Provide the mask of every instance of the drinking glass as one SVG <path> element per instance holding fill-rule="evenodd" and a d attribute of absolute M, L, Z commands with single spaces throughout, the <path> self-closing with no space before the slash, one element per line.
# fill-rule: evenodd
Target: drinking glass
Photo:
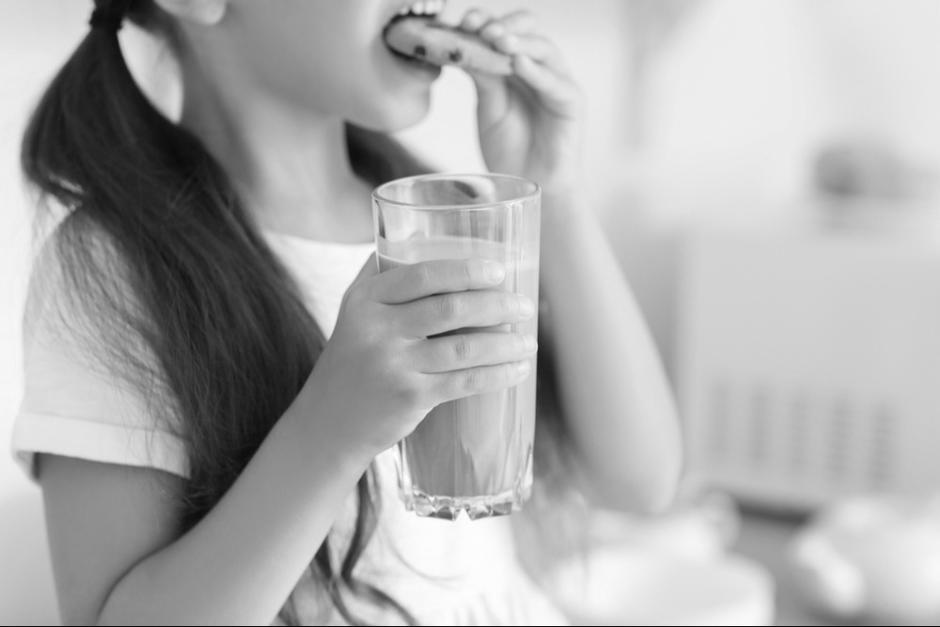
<path fill-rule="evenodd" d="M 498 174 L 432 174 L 399 179 L 375 188 L 372 198 L 377 255 L 380 271 L 427 260 L 482 258 L 501 262 L 507 271 L 505 280 L 498 289 L 524 294 L 538 304 L 540 190 L 537 184 L 522 178 Z M 536 383 L 534 358 L 532 373 L 523 383 L 501 391 L 476 395 L 441 404 L 433 409 L 414 431 L 398 444 L 400 494 L 407 508 L 417 514 L 453 520 L 463 511 L 471 519 L 507 514 L 520 508 L 531 493 Z M 487 329 L 459 329 L 459 333 L 486 331 L 516 332 L 536 336 L 537 315 L 524 322 Z"/>

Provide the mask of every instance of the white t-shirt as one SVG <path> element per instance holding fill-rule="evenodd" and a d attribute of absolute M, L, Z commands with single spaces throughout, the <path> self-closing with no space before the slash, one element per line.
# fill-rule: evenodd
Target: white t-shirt
<path fill-rule="evenodd" d="M 396 492 L 396 454 L 390 449 L 376 458 L 382 508 L 375 534 L 358 564 L 356 574 L 390 594 L 425 624 L 564 624 L 563 618 L 519 568 L 508 518 L 452 522 L 418 517 L 404 510 Z M 34 453 L 48 453 L 108 463 L 155 468 L 184 477 L 188 472 L 183 444 L 176 436 L 162 428 L 137 390 L 89 365 L 78 344 L 60 332 L 58 319 L 40 299 L 32 306 L 25 330 L 25 391 L 14 428 L 13 452 L 28 472 L 32 473 Z M 344 293 L 374 249 L 372 244 L 340 244 L 314 241 L 267 232 L 264 237 L 298 282 L 306 305 L 328 338 L 332 333 Z M 293 601 L 303 622 L 342 622 L 321 591 L 307 574 L 294 590 Z M 350 532 L 356 511 L 356 500 L 352 493 L 333 529 L 341 538 Z"/>

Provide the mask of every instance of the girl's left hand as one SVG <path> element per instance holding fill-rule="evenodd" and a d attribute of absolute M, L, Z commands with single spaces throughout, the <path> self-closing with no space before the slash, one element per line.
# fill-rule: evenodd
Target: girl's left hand
<path fill-rule="evenodd" d="M 474 9 L 467 12 L 459 26 L 461 30 L 478 36 L 499 52 L 512 56 L 513 75 L 506 77 L 470 71 L 478 92 L 477 116 L 482 153 L 487 166 L 492 171 L 522 176 L 540 184 L 546 194 L 564 194 L 574 189 L 580 166 L 581 104 L 580 92 L 563 63 L 560 52 L 554 44 L 536 31 L 532 14 L 526 11 L 517 11 L 496 19 L 481 10 Z"/>

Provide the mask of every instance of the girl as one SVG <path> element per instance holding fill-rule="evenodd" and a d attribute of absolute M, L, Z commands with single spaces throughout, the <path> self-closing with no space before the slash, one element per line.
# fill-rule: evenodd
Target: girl
<path fill-rule="evenodd" d="M 440 402 L 520 383 L 529 373 L 534 338 L 480 333 L 433 338 L 441 330 L 511 323 L 531 315 L 536 305 L 494 289 L 503 269 L 474 260 L 427 262 L 377 275 L 371 247 L 370 187 L 422 168 L 386 135 L 424 117 L 435 72 L 400 59 L 383 44 L 382 30 L 404 6 L 401 0 L 96 0 L 89 33 L 47 90 L 25 135 L 22 161 L 30 181 L 67 210 L 34 268 L 26 331 L 26 392 L 13 443 L 42 485 L 62 616 L 66 623 L 248 624 L 332 622 L 541 623 L 561 620 L 516 564 L 507 517 L 468 524 L 425 520 L 404 512 L 390 484 L 389 449 Z M 537 32 L 526 12 L 495 18 L 477 10 L 466 13 L 459 27 L 513 58 L 511 77 L 475 73 L 481 146 L 489 168 L 532 178 L 543 185 L 543 279 L 554 357 L 542 355 L 556 369 L 561 424 L 586 494 L 612 506 L 643 511 L 658 509 L 671 498 L 679 467 L 677 424 L 665 379 L 640 316 L 588 207 L 578 203 L 578 97 L 555 47 Z M 138 89 L 123 59 L 116 32 L 127 18 L 165 39 L 181 66 L 185 100 L 178 125 L 161 116 Z"/>

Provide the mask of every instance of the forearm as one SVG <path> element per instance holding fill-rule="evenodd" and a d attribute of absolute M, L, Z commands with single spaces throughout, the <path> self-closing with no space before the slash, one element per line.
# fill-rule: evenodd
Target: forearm
<path fill-rule="evenodd" d="M 117 583 L 100 615 L 101 624 L 269 624 L 273 620 L 327 534 L 337 514 L 368 462 L 348 459 L 325 438 L 317 438 L 318 421 L 309 415 L 302 394 L 276 425 L 235 483 L 204 519 L 174 543 L 140 562 Z"/>
<path fill-rule="evenodd" d="M 634 298 L 597 221 L 589 208 L 576 206 L 569 199 L 547 197 L 544 208 L 542 246 L 542 284 L 550 310 L 562 408 L 588 478 L 606 504 L 633 510 L 655 510 L 666 504 L 672 496 L 679 472 L 681 457 L 679 429 L 673 396 L 657 351 Z"/>

